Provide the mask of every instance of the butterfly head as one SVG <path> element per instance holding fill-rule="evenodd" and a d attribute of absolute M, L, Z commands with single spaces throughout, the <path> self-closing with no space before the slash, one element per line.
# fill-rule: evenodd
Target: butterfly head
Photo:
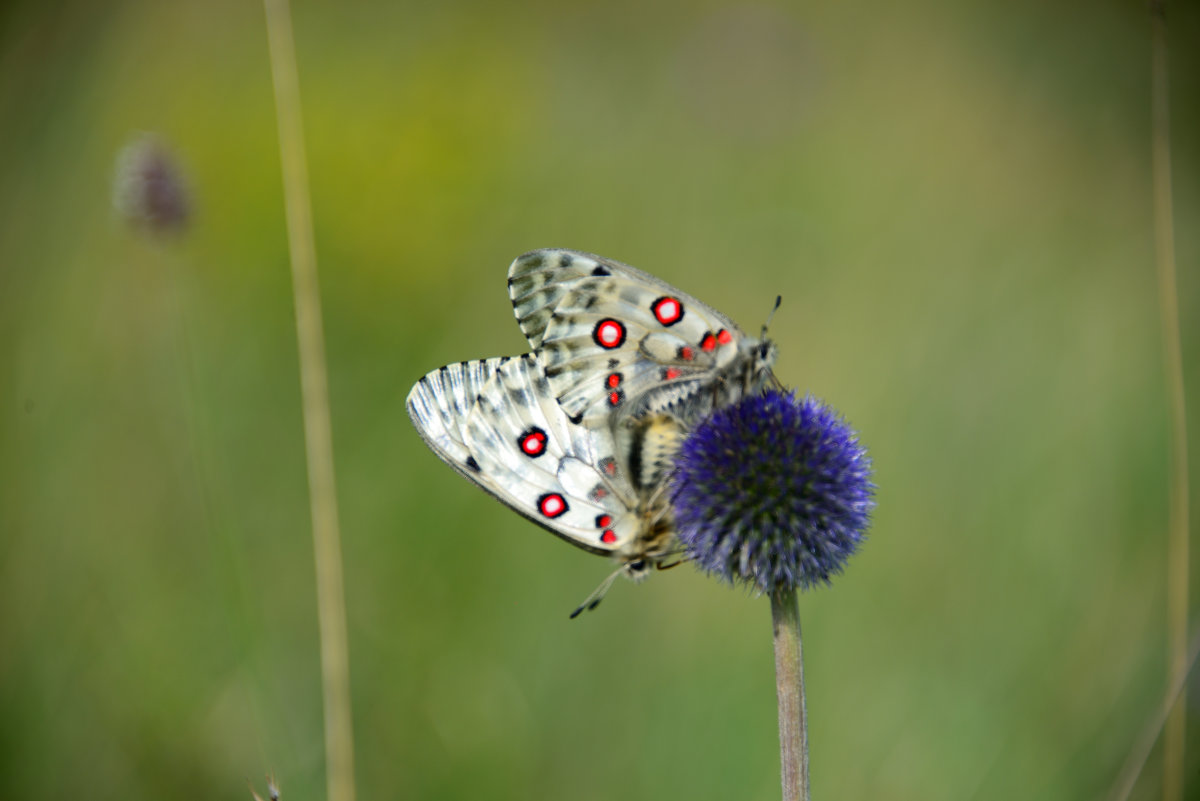
<path fill-rule="evenodd" d="M 768 338 L 768 330 L 775 313 L 780 307 L 782 300 L 781 296 L 777 296 L 772 309 L 763 326 L 759 340 L 746 339 L 751 352 L 748 360 L 749 370 L 746 382 L 747 389 L 755 392 L 760 391 L 768 383 L 779 384 L 773 373 L 773 366 L 778 356 L 778 349 L 775 343 Z"/>
<path fill-rule="evenodd" d="M 772 369 L 778 355 L 778 349 L 776 344 L 771 340 L 765 338 L 758 341 L 754 348 L 752 363 L 752 369 L 754 373 L 762 373 Z"/>
<path fill-rule="evenodd" d="M 777 383 L 773 373 L 773 367 L 778 355 L 777 345 L 765 336 L 760 339 L 746 338 L 742 343 L 742 357 L 738 362 L 744 367 L 740 380 L 740 392 L 735 392 L 735 396 L 730 398 L 730 402 L 740 395 L 756 394 L 769 384 Z"/>
<path fill-rule="evenodd" d="M 647 577 L 653 565 L 651 561 L 644 557 L 641 557 L 622 563 L 622 572 L 630 579 L 635 582 L 639 582 Z"/>

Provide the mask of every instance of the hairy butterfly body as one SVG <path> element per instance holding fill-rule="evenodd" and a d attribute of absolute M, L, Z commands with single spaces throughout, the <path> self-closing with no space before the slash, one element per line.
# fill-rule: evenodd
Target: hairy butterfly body
<path fill-rule="evenodd" d="M 621 567 L 576 612 L 596 605 L 618 572 L 639 581 L 653 567 L 668 567 L 677 552 L 670 510 L 664 490 L 678 448 L 689 427 L 713 410 L 729 404 L 773 381 L 774 343 L 745 335 L 729 318 L 657 278 L 623 264 L 577 251 L 546 249 L 523 254 L 509 268 L 508 287 L 518 323 L 534 351 L 517 357 L 500 357 L 448 365 L 425 375 L 413 388 L 406 401 L 409 414 L 426 444 L 445 462 L 518 513 L 580 548 L 614 557 Z"/>

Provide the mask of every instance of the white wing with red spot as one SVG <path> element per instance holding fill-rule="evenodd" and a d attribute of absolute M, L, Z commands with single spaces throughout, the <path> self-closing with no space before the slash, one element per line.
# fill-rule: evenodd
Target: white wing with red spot
<path fill-rule="evenodd" d="M 409 414 L 424 440 L 441 459 L 520 514 L 576 545 L 592 552 L 636 557 L 641 523 L 637 511 L 638 497 L 616 453 L 614 439 L 607 430 L 591 430 L 571 422 L 554 399 L 534 353 L 448 365 L 425 375 L 413 388 L 406 402 Z"/>
<path fill-rule="evenodd" d="M 772 343 L 746 336 L 731 320 L 707 305 L 652 276 L 627 265 L 582 252 L 549 249 L 534 251 L 517 258 L 510 267 L 508 283 L 515 314 L 523 331 L 535 350 L 553 396 L 571 419 L 592 428 L 618 420 L 667 410 L 688 425 L 715 407 L 725 405 L 768 380 L 775 353 Z"/>

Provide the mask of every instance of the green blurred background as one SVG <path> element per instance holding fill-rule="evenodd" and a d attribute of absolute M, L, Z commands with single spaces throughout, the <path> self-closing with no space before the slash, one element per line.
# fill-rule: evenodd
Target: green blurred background
<path fill-rule="evenodd" d="M 690 3 L 300 3 L 294 12 L 327 340 L 347 588 L 359 796 L 364 799 L 775 799 L 780 790 L 768 604 L 681 567 L 636 587 L 619 583 L 596 613 L 566 618 L 610 568 L 509 513 L 436 460 L 411 427 L 402 403 L 414 380 L 442 363 L 524 350 L 503 285 L 508 262 L 531 247 L 562 246 L 597 252 L 656 273 L 757 331 L 777 293 L 785 300 L 773 324 L 782 381 L 831 401 L 860 431 L 876 462 L 879 505 L 869 541 L 835 585 L 802 598 L 814 797 L 825 799 L 1092 799 L 1104 793 L 1164 690 L 1164 576 L 1168 431 L 1153 250 L 1149 170 L 1149 22 L 1142 2 Z M 241 799 L 273 769 L 288 801 L 324 797 L 323 745 L 312 552 L 277 138 L 262 6 L 252 2 L 10 2 L 0 12 L 0 798 Z M 1200 16 L 1194 4 L 1171 7 L 1174 172 L 1185 371 L 1196 376 Z M 145 237 L 112 211 L 115 155 L 142 131 L 158 132 L 181 162 L 194 200 L 189 228 L 179 237 Z M 1200 704 L 1191 710 L 1190 795 L 1200 798 Z M 1135 796 L 1152 798 L 1161 779 L 1157 749 Z M 1191 382 L 1192 442 L 1200 429 L 1200 387 Z"/>

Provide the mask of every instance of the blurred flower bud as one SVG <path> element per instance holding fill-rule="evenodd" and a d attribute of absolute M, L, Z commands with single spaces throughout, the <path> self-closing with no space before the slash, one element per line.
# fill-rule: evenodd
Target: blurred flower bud
<path fill-rule="evenodd" d="M 132 224 L 156 234 L 172 234 L 182 232 L 187 226 L 191 206 L 189 194 L 178 160 L 156 134 L 142 134 L 125 146 L 118 155 L 113 188 L 113 203 L 118 214 Z"/>

